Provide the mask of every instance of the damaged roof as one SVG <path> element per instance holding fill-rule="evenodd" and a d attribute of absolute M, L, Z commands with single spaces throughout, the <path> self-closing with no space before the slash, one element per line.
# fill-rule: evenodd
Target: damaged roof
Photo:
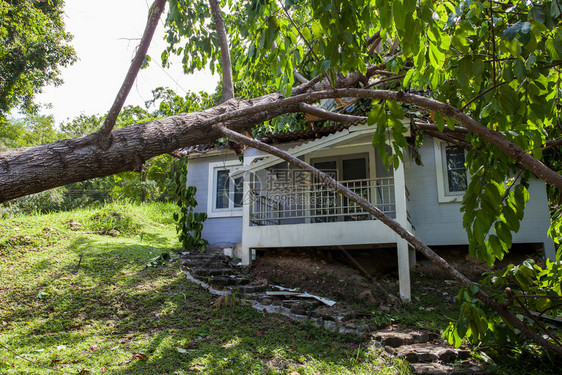
<path fill-rule="evenodd" d="M 259 140 L 268 144 L 279 144 L 297 141 L 323 138 L 323 137 L 349 128 L 350 126 L 357 125 L 357 123 L 353 122 L 354 123 L 338 124 L 334 126 L 317 128 L 317 129 L 312 128 L 308 129 L 285 133 L 274 134 L 260 137 Z M 197 145 L 186 147 L 175 152 L 177 156 L 203 155 L 209 152 L 214 151 L 226 150 L 231 149 L 235 151 L 240 149 L 239 145 L 229 142 L 228 144 L 220 145 Z"/>

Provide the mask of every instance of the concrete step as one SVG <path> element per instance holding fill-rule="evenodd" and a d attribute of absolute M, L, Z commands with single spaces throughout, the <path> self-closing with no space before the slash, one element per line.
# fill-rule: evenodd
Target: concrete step
<path fill-rule="evenodd" d="M 435 362 L 450 363 L 456 360 L 465 360 L 469 358 L 470 354 L 469 350 L 455 348 L 445 345 L 439 345 L 427 343 L 417 343 L 419 344 L 403 345 L 397 348 L 396 349 L 396 355 L 406 360 L 411 363 L 424 363 Z"/>
<path fill-rule="evenodd" d="M 245 285 L 249 284 L 250 280 L 248 278 L 242 277 L 217 276 L 210 276 L 205 278 L 199 278 L 200 280 L 208 282 L 212 286 L 216 288 L 224 288 L 228 286 L 238 286 Z"/>
<path fill-rule="evenodd" d="M 439 336 L 435 333 L 428 331 L 420 330 L 397 331 L 392 328 L 378 331 L 374 337 L 374 339 L 380 342 L 382 346 L 389 346 L 395 348 L 405 345 L 409 345 L 419 343 L 424 343 L 439 339 Z"/>
<path fill-rule="evenodd" d="M 225 268 L 230 266 L 230 258 L 222 255 L 202 254 L 191 254 L 187 255 L 183 255 L 180 262 L 182 267 L 191 268 L 201 268 L 216 269 Z"/>
<path fill-rule="evenodd" d="M 455 365 L 436 363 L 414 363 L 410 364 L 415 374 L 422 375 L 487 375 L 491 373 L 489 370 L 482 366 L 471 362 L 468 362 L 464 364 L 462 363 Z"/>
<path fill-rule="evenodd" d="M 243 293 L 245 296 L 245 298 L 250 298 L 252 294 L 261 293 L 265 292 L 266 290 L 266 286 L 254 285 L 250 285 L 249 286 L 247 282 L 244 284 L 240 284 L 232 286 L 229 286 L 229 289 L 238 293 Z"/>
<path fill-rule="evenodd" d="M 196 269 L 192 269 L 192 275 L 197 278 L 201 277 L 212 276 L 229 276 L 234 274 L 234 270 L 230 268 L 218 268 L 214 269 L 204 268 L 198 268 Z"/>

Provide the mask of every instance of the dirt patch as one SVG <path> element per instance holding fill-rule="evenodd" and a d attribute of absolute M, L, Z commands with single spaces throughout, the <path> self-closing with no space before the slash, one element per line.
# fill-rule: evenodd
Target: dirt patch
<path fill-rule="evenodd" d="M 394 302 L 397 298 L 394 296 L 389 298 L 388 291 L 396 288 L 397 282 L 396 278 L 369 279 L 359 271 L 334 258 L 333 254 L 327 252 L 313 251 L 293 251 L 284 250 L 280 251 L 269 251 L 255 261 L 250 273 L 254 280 L 266 280 L 271 284 L 275 284 L 326 297 L 353 305 L 380 305 Z"/>

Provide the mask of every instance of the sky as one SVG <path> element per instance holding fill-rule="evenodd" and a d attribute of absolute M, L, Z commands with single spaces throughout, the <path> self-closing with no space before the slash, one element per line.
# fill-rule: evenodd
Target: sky
<path fill-rule="evenodd" d="M 43 88 L 43 93 L 37 97 L 37 102 L 46 104 L 50 103 L 53 107 L 40 110 L 42 114 L 55 116 L 56 124 L 84 113 L 88 115 L 105 113 L 109 110 L 126 74 L 144 29 L 151 0 L 98 0 L 94 2 L 81 0 L 66 0 L 65 13 L 66 30 L 75 36 L 71 43 L 75 49 L 79 60 L 69 67 L 62 69 L 62 77 L 64 84 L 57 87 L 51 86 Z M 148 52 L 152 59 L 149 67 L 140 71 L 125 104 L 144 106 L 144 102 L 152 98 L 151 91 L 159 86 L 168 87 L 183 95 L 187 91 L 214 91 L 219 78 L 205 71 L 199 72 L 193 75 L 185 75 L 182 71 L 179 57 L 170 69 L 162 69 L 160 56 L 165 47 L 163 22 L 166 12 L 165 10 Z"/>

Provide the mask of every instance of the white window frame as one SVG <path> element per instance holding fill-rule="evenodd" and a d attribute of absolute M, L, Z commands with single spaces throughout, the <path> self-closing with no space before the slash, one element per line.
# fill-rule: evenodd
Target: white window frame
<path fill-rule="evenodd" d="M 448 178 L 446 165 L 446 149 L 449 145 L 445 142 L 435 139 L 433 140 L 434 144 L 435 160 L 437 185 L 438 199 L 439 203 L 449 203 L 462 202 L 465 191 L 449 191 L 448 184 Z M 470 183 L 470 175 L 467 171 L 467 184 Z M 465 152 L 465 158 L 466 156 L 466 150 Z"/>
<path fill-rule="evenodd" d="M 217 190 L 216 192 L 217 184 L 217 179 L 218 171 L 227 169 L 231 173 L 232 173 L 243 166 L 239 161 L 227 161 L 225 162 L 217 162 L 209 163 L 208 189 L 207 202 L 207 215 L 209 218 L 230 217 L 238 217 L 243 215 L 243 207 L 234 207 L 233 201 L 229 200 L 229 208 L 216 209 Z M 231 186 L 232 194 L 234 186 Z"/>

